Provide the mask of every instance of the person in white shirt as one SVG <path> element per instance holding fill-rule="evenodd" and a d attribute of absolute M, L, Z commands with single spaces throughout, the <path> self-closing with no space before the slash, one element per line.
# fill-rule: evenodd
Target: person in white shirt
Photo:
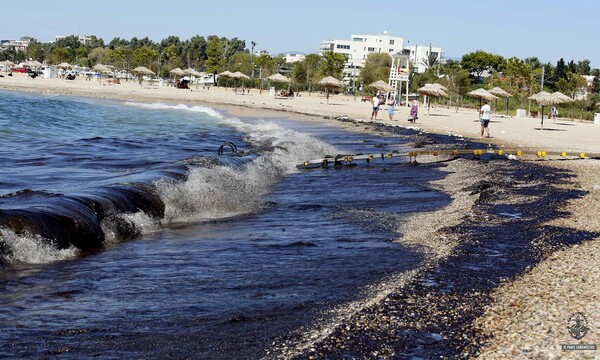
<path fill-rule="evenodd" d="M 480 110 L 479 115 L 480 113 L 481 132 L 481 136 L 484 137 L 484 131 L 487 132 L 487 137 L 489 138 L 490 137 L 489 128 L 490 117 L 491 113 L 491 109 L 487 102 L 485 100 L 484 104 Z"/>
<path fill-rule="evenodd" d="M 372 99 L 372 112 L 371 119 L 376 119 L 379 108 L 380 101 L 379 96 L 374 96 Z"/>

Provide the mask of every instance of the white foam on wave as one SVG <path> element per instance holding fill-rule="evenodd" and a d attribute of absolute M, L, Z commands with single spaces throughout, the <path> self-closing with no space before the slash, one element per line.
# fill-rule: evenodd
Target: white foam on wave
<path fill-rule="evenodd" d="M 165 222 L 183 222 L 219 219 L 254 212 L 260 209 L 263 199 L 272 185 L 280 181 L 288 174 L 297 171 L 296 164 L 305 160 L 320 157 L 337 152 L 334 147 L 307 135 L 283 128 L 276 124 L 262 121 L 257 124 L 249 124 L 233 118 L 223 120 L 228 125 L 245 134 L 247 142 L 258 148 L 265 147 L 269 149 L 252 161 L 238 168 L 223 166 L 195 169 L 190 172 L 186 181 L 181 183 L 161 182 L 157 184 L 165 205 Z"/>
<path fill-rule="evenodd" d="M 174 104 L 156 103 L 149 103 L 129 102 L 125 102 L 125 105 L 143 108 L 147 109 L 160 110 L 181 110 L 200 113 L 204 113 L 212 117 L 220 119 L 224 116 L 214 109 L 210 107 L 200 105 L 196 105 L 190 106 L 184 104 L 180 104 L 172 105 Z"/>
<path fill-rule="evenodd" d="M 141 211 L 134 213 L 123 213 L 118 215 L 119 221 L 122 225 L 129 226 L 134 231 L 140 235 L 143 236 L 155 231 L 159 228 L 159 223 L 154 218 Z M 114 223 L 115 219 L 107 220 L 102 222 L 101 226 L 105 237 L 104 244 L 112 244 L 117 243 L 121 240 L 115 227 L 120 224 Z"/>
<path fill-rule="evenodd" d="M 20 235 L 16 234 L 12 231 L 0 228 L 0 241 L 4 248 L 2 258 L 7 262 L 12 263 L 17 262 L 33 264 L 40 264 L 73 258 L 78 255 L 78 250 L 74 247 L 70 247 L 66 249 L 57 249 L 52 243 L 38 235 L 29 235 L 31 234 Z"/>

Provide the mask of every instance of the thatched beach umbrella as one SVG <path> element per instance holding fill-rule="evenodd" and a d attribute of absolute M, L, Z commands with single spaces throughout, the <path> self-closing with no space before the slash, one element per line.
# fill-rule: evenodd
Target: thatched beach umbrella
<path fill-rule="evenodd" d="M 437 88 L 445 92 L 446 94 L 448 91 L 448 89 L 442 85 L 438 83 L 434 83 L 430 84 L 426 84 L 426 86 L 429 85 L 431 87 Z"/>
<path fill-rule="evenodd" d="M 170 73 L 176 76 L 184 76 L 185 74 L 185 73 L 182 69 L 178 68 L 176 68 L 171 70 L 170 69 Z"/>
<path fill-rule="evenodd" d="M 175 76 L 175 81 L 177 82 L 178 77 L 186 76 L 183 70 L 179 68 L 175 68 L 171 70 L 170 69 L 169 73 Z"/>
<path fill-rule="evenodd" d="M 551 95 L 555 97 L 561 101 L 558 103 L 571 103 L 575 101 L 570 97 L 558 91 L 555 92 L 551 94 Z"/>
<path fill-rule="evenodd" d="M 242 79 L 240 80 L 241 84 L 239 85 L 244 85 L 243 84 L 242 81 L 243 80 L 245 79 L 246 80 L 250 79 L 250 77 L 238 71 L 237 71 L 233 73 L 229 76 L 235 79 Z M 237 88 L 233 90 L 237 90 Z M 243 88 L 243 86 L 242 86 L 242 90 Z"/>
<path fill-rule="evenodd" d="M 183 69 L 183 73 L 186 75 L 199 77 L 200 75 L 201 77 L 201 73 L 192 68 L 188 68 L 184 70 Z"/>
<path fill-rule="evenodd" d="M 329 93 L 331 89 L 339 88 L 344 86 L 343 82 L 331 76 L 327 76 L 319 81 L 319 85 L 326 88 L 327 92 L 326 93 L 327 105 L 328 103 L 329 97 Z"/>
<path fill-rule="evenodd" d="M 424 84 L 426 85 L 420 88 L 416 91 L 421 94 L 429 96 L 427 110 L 427 115 L 429 115 L 429 110 L 431 101 L 430 97 L 446 97 L 447 95 L 446 91 L 444 89 L 446 88 L 439 84 Z"/>
<path fill-rule="evenodd" d="M 113 70 L 110 66 L 106 65 L 99 63 L 101 64 L 97 64 L 91 69 L 101 74 L 104 73 L 111 73 Z M 102 78 L 100 74 L 99 81 L 101 83 Z"/>
<path fill-rule="evenodd" d="M 110 70 L 110 68 L 100 63 L 92 67 L 92 71 L 93 70 L 97 72 L 105 72 Z"/>
<path fill-rule="evenodd" d="M 560 100 L 559 104 L 568 103 L 573 103 L 575 100 L 568 96 L 558 91 L 555 92 L 551 94 L 553 96 Z M 554 123 L 556 121 L 555 117 L 554 119 Z"/>
<path fill-rule="evenodd" d="M 496 99 L 498 99 L 498 97 L 492 94 L 486 90 L 482 88 L 479 88 L 468 93 L 467 95 L 474 97 L 478 97 L 480 101 L 480 109 L 481 107 L 481 103 L 482 99 L 488 100 L 488 101 Z"/>
<path fill-rule="evenodd" d="M 393 91 L 394 89 L 392 86 L 382 80 L 379 80 L 375 82 L 368 85 L 369 87 L 379 91 L 383 93 L 387 93 Z"/>
<path fill-rule="evenodd" d="M 228 78 L 232 78 L 233 73 L 229 72 L 231 71 L 226 70 L 218 74 L 219 78 L 223 77 Z M 218 78 L 217 80 L 217 86 L 218 84 Z M 227 90 L 227 85 L 226 88 Z"/>
<path fill-rule="evenodd" d="M 155 73 L 151 70 L 143 66 L 138 66 L 132 70 L 132 72 L 143 75 L 155 75 Z"/>
<path fill-rule="evenodd" d="M 291 79 L 281 74 L 277 73 L 267 77 L 267 80 L 278 83 L 284 83 L 288 84 L 291 83 Z"/>
<path fill-rule="evenodd" d="M 138 66 L 132 70 L 132 73 L 134 73 L 138 74 L 139 78 L 139 83 L 141 87 L 143 80 L 143 75 L 154 75 L 155 73 L 151 70 L 143 66 Z"/>
<path fill-rule="evenodd" d="M 232 78 L 243 79 L 250 79 L 250 77 L 238 71 L 232 74 L 231 75 Z"/>
<path fill-rule="evenodd" d="M 64 62 L 57 65 L 58 68 L 67 69 L 72 69 L 73 67 L 72 65 L 66 62 Z"/>
<path fill-rule="evenodd" d="M 268 77 L 267 79 L 271 81 L 285 83 L 289 83 L 292 81 L 289 78 L 281 74 L 277 73 Z"/>
<path fill-rule="evenodd" d="M 528 99 L 532 100 L 538 103 L 541 107 L 541 128 L 543 131 L 544 110 L 544 106 L 552 105 L 561 103 L 561 100 L 556 96 L 544 91 L 542 91 L 529 97 Z"/>
<path fill-rule="evenodd" d="M 184 74 L 189 76 L 190 78 L 190 86 L 192 83 L 192 76 L 194 76 L 197 78 L 201 76 L 202 76 L 202 74 L 194 69 L 192 68 L 186 68 L 188 69 L 184 69 L 183 72 Z"/>
<path fill-rule="evenodd" d="M 31 68 L 36 68 L 41 66 L 43 65 L 39 62 L 37 61 L 28 61 L 23 64 Z"/>
<path fill-rule="evenodd" d="M 487 91 L 490 92 L 490 93 L 499 97 L 503 97 L 506 98 L 506 114 L 508 117 L 508 112 L 509 98 L 513 96 L 513 95 L 507 92 L 501 88 L 499 87 L 495 87 Z M 497 108 L 497 99 L 496 101 L 496 110 Z"/>
<path fill-rule="evenodd" d="M 7 60 L 0 62 L 4 67 L 6 72 L 8 72 L 10 67 L 14 66 L 15 65 L 12 61 L 8 60 Z"/>

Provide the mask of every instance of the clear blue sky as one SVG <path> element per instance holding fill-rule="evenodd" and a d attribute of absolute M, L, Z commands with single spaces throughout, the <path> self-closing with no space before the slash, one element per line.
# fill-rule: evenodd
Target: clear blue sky
<path fill-rule="evenodd" d="M 404 1 L 308 0 L 276 1 L 269 0 L 191 1 L 121 0 L 79 1 L 57 0 L 46 1 L 30 0 L 19 5 L 3 6 L 0 10 L 0 39 L 14 39 L 23 36 L 31 36 L 43 42 L 53 40 L 55 35 L 85 34 L 98 36 L 108 42 L 114 38 L 148 37 L 156 42 L 172 34 L 183 40 L 198 34 L 203 36 L 216 35 L 245 40 L 248 48 L 251 40 L 257 42 L 256 50 L 266 50 L 275 54 L 288 51 L 317 52 L 320 41 L 328 39 L 349 39 L 351 34 L 378 34 L 386 30 L 393 36 L 401 36 L 412 44 L 442 46 L 447 56 L 456 57 L 479 49 L 508 57 L 538 56 L 542 61 L 555 63 L 561 56 L 565 61 L 590 59 L 592 67 L 600 68 L 600 0 L 456 0 Z"/>

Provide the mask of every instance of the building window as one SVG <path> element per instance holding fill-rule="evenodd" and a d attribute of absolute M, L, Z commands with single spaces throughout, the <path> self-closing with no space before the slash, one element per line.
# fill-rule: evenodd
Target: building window
<path fill-rule="evenodd" d="M 394 52 L 394 49 L 389 49 L 389 52 L 392 53 Z"/>
<path fill-rule="evenodd" d="M 357 42 L 362 42 L 363 40 L 363 38 L 355 37 L 357 38 L 353 38 L 352 41 Z"/>
<path fill-rule="evenodd" d="M 366 51 L 373 52 L 375 51 L 375 48 L 373 47 L 368 47 L 368 50 Z"/>
<path fill-rule="evenodd" d="M 390 45 L 394 45 L 394 40 L 390 40 Z"/>

